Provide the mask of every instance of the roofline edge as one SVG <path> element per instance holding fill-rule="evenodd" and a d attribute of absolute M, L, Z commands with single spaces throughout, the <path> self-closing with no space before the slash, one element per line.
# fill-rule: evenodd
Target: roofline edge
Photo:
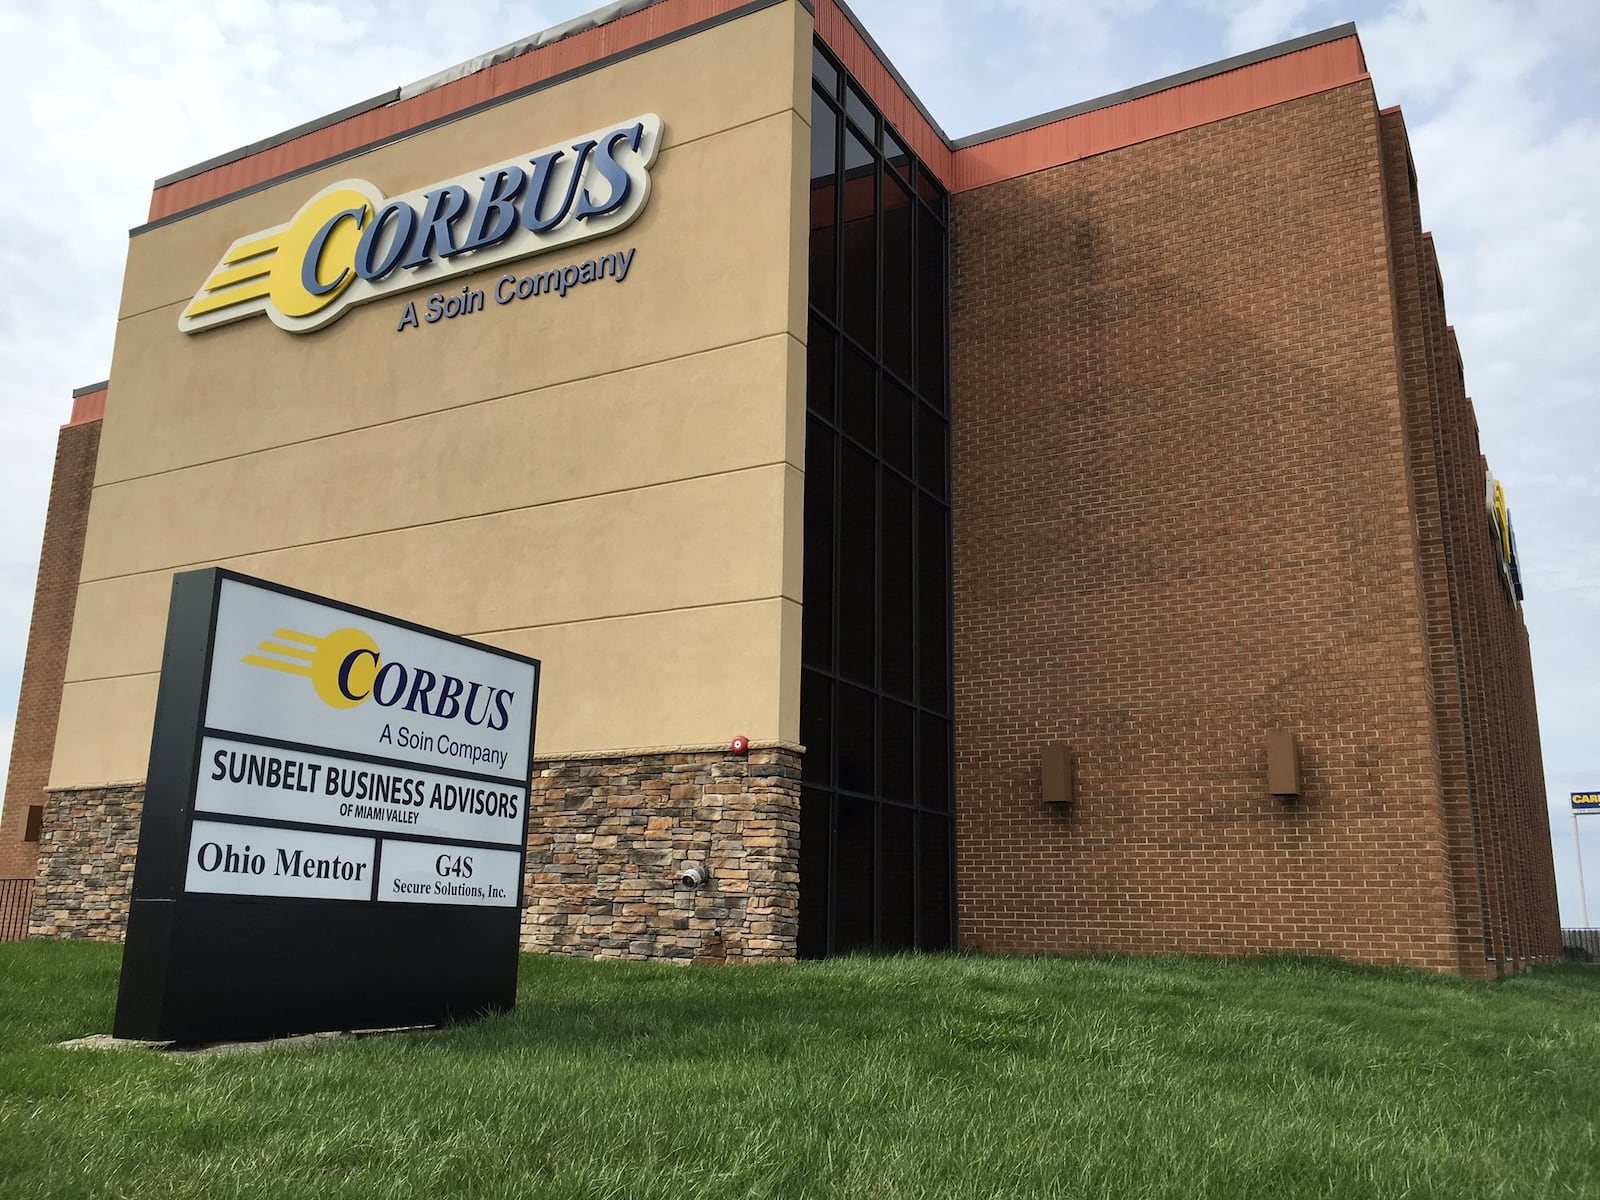
<path fill-rule="evenodd" d="M 1317 46 L 1352 37 L 1359 39 L 1355 22 L 1348 22 L 1325 30 L 1305 35 L 1110 94 L 997 127 L 948 142 L 953 152 L 1042 127 L 1089 112 L 1111 107 Z"/>

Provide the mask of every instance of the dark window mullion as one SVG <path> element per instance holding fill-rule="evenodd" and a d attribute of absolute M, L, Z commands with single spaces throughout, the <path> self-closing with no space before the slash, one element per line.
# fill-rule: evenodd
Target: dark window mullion
<path fill-rule="evenodd" d="M 929 403 L 919 397 L 916 403 L 916 421 L 914 426 L 915 446 L 914 472 L 920 491 L 939 507 L 948 511 L 949 507 L 950 465 L 950 434 L 949 423 L 944 415 L 934 410 Z M 941 431 L 939 439 L 942 446 L 941 482 L 943 489 L 942 494 L 933 490 L 923 470 L 921 450 L 923 425 L 930 422 Z"/>
<path fill-rule="evenodd" d="M 839 849 L 839 820 L 838 816 L 839 796 L 837 792 L 829 791 L 829 800 L 827 875 L 827 900 L 825 922 L 825 956 L 831 958 L 836 954 L 836 931 L 837 919 L 838 881 L 837 861 Z"/>
<path fill-rule="evenodd" d="M 958 920 L 956 867 L 957 859 L 957 839 L 955 818 L 952 814 L 939 817 L 940 835 L 944 838 L 945 856 L 944 865 L 945 879 L 944 898 L 946 907 L 944 930 L 944 942 L 951 950 L 958 947 Z"/>
<path fill-rule="evenodd" d="M 846 439 L 840 428 L 835 441 L 832 466 L 832 526 L 830 530 L 832 566 L 830 603 L 832 609 L 830 625 L 831 644 L 829 658 L 830 670 L 836 682 L 839 677 L 842 638 L 841 565 L 841 542 L 845 516 L 841 504 Z M 842 426 L 844 355 L 841 351 L 835 364 L 836 403 L 835 408 L 835 426 Z M 833 754 L 838 753 L 837 724 L 834 728 Z M 836 721 L 838 698 L 835 688 L 833 707 Z M 830 776 L 837 785 L 837 771 L 833 770 Z"/>
<path fill-rule="evenodd" d="M 897 808 L 909 810 L 914 809 L 921 811 L 915 803 L 896 800 L 872 795 L 843 787 L 835 789 L 836 793 L 842 797 L 858 800 L 864 802 L 868 801 L 892 805 Z M 938 809 L 925 810 L 938 814 Z"/>
<path fill-rule="evenodd" d="M 873 866 L 873 903 L 872 946 L 875 951 L 882 949 L 882 915 L 884 895 L 882 862 L 884 854 L 884 841 L 882 823 L 882 804 L 875 799 L 872 805 L 872 820 L 874 851 L 872 858 Z"/>
<path fill-rule="evenodd" d="M 845 132 L 847 124 L 842 107 L 836 112 L 835 135 L 835 173 L 834 186 L 836 245 L 834 263 L 834 292 L 838 323 L 842 334 L 845 323 L 844 265 L 846 254 L 844 217 L 845 213 Z M 845 354 L 842 339 L 838 356 L 841 362 Z M 841 72 L 841 93 L 843 85 Z"/>
<path fill-rule="evenodd" d="M 873 637 L 873 685 L 875 718 L 882 700 L 882 661 L 883 557 L 882 534 L 883 495 L 881 454 L 884 443 L 882 423 L 883 403 L 882 357 L 884 346 L 883 291 L 884 228 L 883 211 L 884 168 L 879 131 L 882 121 L 875 121 L 874 136 L 870 139 L 874 151 L 873 194 L 874 264 L 873 270 L 874 386 L 873 510 L 874 586 L 872 625 Z M 881 854 L 881 839 L 877 839 L 875 856 L 874 919 L 874 947 L 879 946 L 882 898 L 877 864 Z M 883 793 L 881 778 L 883 754 L 875 754 L 874 797 L 881 797 Z M 875 738 L 882 735 L 881 722 L 875 729 Z M 874 815 L 876 839 L 878 811 L 875 806 Z"/>
<path fill-rule="evenodd" d="M 880 151 L 874 142 L 873 199 L 874 263 L 873 296 L 874 344 L 873 358 L 881 373 L 884 351 L 884 324 L 883 315 L 885 232 L 883 206 L 884 184 L 884 165 Z"/>
<path fill-rule="evenodd" d="M 912 819 L 912 844 L 911 848 L 912 864 L 912 944 L 914 949 L 923 951 L 922 904 L 923 873 L 922 868 L 922 844 L 923 828 L 926 818 L 920 810 L 915 810 Z"/>
<path fill-rule="evenodd" d="M 915 396 L 917 393 L 912 381 L 899 373 L 891 366 L 883 363 L 882 368 L 884 376 L 903 387 L 907 392 Z M 913 332 L 913 345 L 915 336 Z"/>
<path fill-rule="evenodd" d="M 910 576 L 912 580 L 912 604 L 910 608 L 910 644 L 912 648 L 912 671 L 910 675 L 910 693 L 917 703 L 917 731 L 911 744 L 922 753 L 923 665 L 922 643 L 923 633 L 922 608 L 922 519 L 923 502 L 920 494 L 912 493 L 912 510 L 910 517 Z M 917 781 L 917 802 L 922 804 L 922 780 L 920 776 L 920 757 L 913 773 Z M 918 411 L 917 419 L 922 422 L 922 411 Z M 918 465 L 913 461 L 912 470 Z M 914 434 L 918 427 L 913 425 Z"/>
<path fill-rule="evenodd" d="M 913 181 L 912 192 L 913 201 L 909 221 L 911 282 L 910 301 L 910 340 L 911 350 L 907 365 L 912 381 L 906 384 L 914 399 L 913 412 L 916 413 L 916 405 L 920 400 L 920 391 L 915 381 L 918 374 L 922 329 L 922 307 L 920 302 L 922 279 L 922 265 L 921 260 L 924 223 L 919 212 L 917 194 Z M 913 454 L 915 454 L 915 415 L 913 421 Z M 911 467 L 915 471 L 915 458 Z M 915 171 L 913 166 L 912 174 L 914 181 Z"/>
<path fill-rule="evenodd" d="M 881 465 L 884 472 L 896 479 L 904 482 L 908 487 L 915 489 L 916 485 L 914 478 L 898 468 L 887 462 L 882 462 Z"/>
<path fill-rule="evenodd" d="M 940 196 L 940 210 L 937 216 L 943 241 L 941 283 L 942 340 L 944 357 L 943 393 L 938 399 L 938 407 L 944 416 L 946 448 L 943 518 L 945 530 L 946 622 L 945 667 L 948 690 L 946 705 L 949 714 L 946 735 L 947 803 L 944 817 L 946 841 L 947 946 L 957 948 L 958 927 L 956 826 L 958 806 L 955 765 L 956 749 L 954 658 L 954 607 L 953 520 L 949 506 L 953 498 L 953 455 L 951 451 L 951 422 L 953 418 L 950 348 L 950 285 L 949 196 L 945 193 Z"/>
<path fill-rule="evenodd" d="M 880 458 L 874 465 L 874 509 L 873 516 L 874 574 L 875 582 L 873 624 L 874 649 L 873 658 L 873 689 L 876 699 L 881 702 L 884 691 L 884 538 L 885 503 L 883 481 L 883 465 Z M 882 757 L 880 754 L 874 781 L 877 795 L 882 796 Z M 879 444 L 881 448 L 883 432 L 881 426 L 882 402 L 880 389 L 878 394 Z M 881 727 L 877 735 L 882 738 Z"/>
<path fill-rule="evenodd" d="M 913 732 L 912 737 L 913 759 L 913 799 L 918 807 L 922 807 L 921 755 L 922 697 L 922 683 L 923 657 L 921 651 L 922 618 L 921 585 L 922 561 L 920 527 L 923 506 L 919 495 L 913 490 L 909 533 L 911 540 L 911 593 L 912 653 L 911 696 L 913 704 Z M 916 423 L 913 427 L 913 446 L 915 455 Z M 912 465 L 915 473 L 915 456 Z"/>

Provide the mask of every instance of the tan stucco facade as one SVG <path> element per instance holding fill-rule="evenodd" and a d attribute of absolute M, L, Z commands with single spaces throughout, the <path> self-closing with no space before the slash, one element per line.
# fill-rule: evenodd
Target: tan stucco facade
<path fill-rule="evenodd" d="M 806 274 L 806 213 L 811 17 L 797 2 L 771 7 L 132 237 L 112 369 L 116 395 L 105 416 L 50 786 L 83 787 L 144 777 L 172 573 L 219 564 L 527 653 L 543 659 L 539 755 L 798 738 Z M 193 335 L 179 332 L 178 316 L 233 239 L 286 221 L 309 196 L 339 179 L 364 178 L 393 196 L 647 111 L 661 115 L 665 130 L 646 209 L 632 226 L 607 238 L 453 279 L 439 289 L 492 288 L 499 276 L 635 248 L 629 276 L 397 332 L 401 311 L 433 288 L 383 297 L 310 334 L 288 334 L 261 316 Z"/>

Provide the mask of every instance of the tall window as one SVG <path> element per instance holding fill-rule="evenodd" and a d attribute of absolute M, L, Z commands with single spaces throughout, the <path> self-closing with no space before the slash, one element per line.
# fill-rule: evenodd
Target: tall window
<path fill-rule="evenodd" d="M 813 54 L 810 304 L 804 555 L 802 737 L 806 747 L 802 801 L 800 954 L 811 958 L 863 949 L 948 948 L 953 932 L 952 780 L 945 191 L 820 43 Z"/>

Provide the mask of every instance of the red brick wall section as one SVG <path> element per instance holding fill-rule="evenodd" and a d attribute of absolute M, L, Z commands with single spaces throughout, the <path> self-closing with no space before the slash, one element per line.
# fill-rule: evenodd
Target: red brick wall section
<path fill-rule="evenodd" d="M 33 877 L 38 844 L 23 841 L 28 806 L 46 804 L 45 793 L 53 752 L 67 653 L 71 635 L 85 532 L 102 423 L 95 421 L 64 426 L 60 432 L 45 525 L 33 610 L 19 693 L 19 701 L 3 810 L 0 814 L 0 877 Z"/>
<path fill-rule="evenodd" d="M 1454 564 L 1460 540 L 1450 536 L 1453 524 L 1463 519 L 1450 489 L 1452 482 L 1436 374 L 1439 349 L 1433 328 L 1434 298 L 1424 284 L 1427 265 L 1408 141 L 1400 114 L 1392 109 L 1380 117 L 1407 447 L 1410 460 L 1428 643 L 1427 671 L 1433 699 L 1441 777 L 1440 803 L 1454 911 L 1452 932 L 1460 971 L 1481 975 L 1487 971 L 1483 937 L 1489 914 L 1480 858 L 1466 710 L 1466 685 L 1457 644 L 1460 592 Z"/>
<path fill-rule="evenodd" d="M 1526 750 L 1523 783 L 1523 808 L 1527 825 L 1529 843 L 1527 856 L 1524 860 L 1525 884 L 1532 896 L 1530 947 L 1536 961 L 1559 961 L 1562 956 L 1561 927 L 1541 744 L 1539 735 L 1534 678 L 1528 634 L 1524 623 L 1520 630 L 1513 656 L 1519 699 L 1518 727 Z"/>
<path fill-rule="evenodd" d="M 962 941 L 987 950 L 1242 953 L 1297 950 L 1458 971 L 1456 916 L 1429 676 L 1430 662 L 1401 398 L 1378 117 L 1370 83 L 1361 82 L 954 197 L 952 302 L 955 624 L 959 880 Z M 1278 725 L 1297 733 L 1304 793 L 1295 801 L 1267 795 L 1265 732 Z M 1040 800 L 1039 749 L 1055 741 L 1074 747 L 1079 790 L 1072 805 L 1050 810 Z"/>
<path fill-rule="evenodd" d="M 1467 695 L 1476 811 L 1490 927 L 1489 969 L 1502 971 L 1559 954 L 1559 926 L 1554 913 L 1553 872 L 1529 666 L 1521 611 L 1506 592 L 1485 508 L 1485 465 L 1454 331 L 1444 323 L 1445 294 L 1431 237 L 1424 235 L 1425 290 L 1430 293 L 1435 337 L 1441 347 L 1437 382 L 1446 419 L 1452 496 L 1461 516 L 1452 531 L 1460 597 L 1457 637 Z"/>
<path fill-rule="evenodd" d="M 1442 780 L 1442 804 L 1455 906 L 1455 935 L 1462 972 L 1490 975 L 1559 955 L 1559 930 L 1526 629 L 1500 574 L 1485 506 L 1484 466 L 1457 345 L 1446 320 L 1443 288 L 1431 239 L 1423 231 L 1405 126 L 1399 110 L 1387 110 L 1381 118 L 1408 447 L 1411 461 Z"/>

